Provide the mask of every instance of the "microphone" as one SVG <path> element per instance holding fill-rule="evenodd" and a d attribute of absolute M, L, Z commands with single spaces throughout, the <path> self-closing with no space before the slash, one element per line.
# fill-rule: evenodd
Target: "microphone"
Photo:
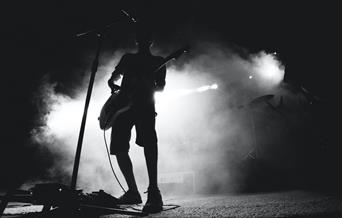
<path fill-rule="evenodd" d="M 90 34 L 91 33 L 95 33 L 101 31 L 102 31 L 109 28 L 113 25 L 117 23 L 119 21 L 115 21 L 107 25 L 99 27 L 99 28 L 92 29 L 85 32 L 76 34 L 76 37 L 78 37 Z M 126 11 L 122 10 L 121 11 L 125 16 L 129 18 L 129 20 L 133 22 L 134 23 L 138 22 L 136 20 L 136 19 L 129 15 Z"/>
<path fill-rule="evenodd" d="M 135 18 L 129 15 L 125 10 L 121 10 L 121 12 L 127 16 L 133 23 L 136 23 L 137 22 Z"/>

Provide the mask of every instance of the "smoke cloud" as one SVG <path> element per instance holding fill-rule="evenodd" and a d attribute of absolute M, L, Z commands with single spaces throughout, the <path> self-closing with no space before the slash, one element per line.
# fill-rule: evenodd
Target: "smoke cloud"
<path fill-rule="evenodd" d="M 159 148 L 159 174 L 161 183 L 182 183 L 190 177 L 192 187 L 195 192 L 216 192 L 235 191 L 240 189 L 245 172 L 237 166 L 257 144 L 250 116 L 254 116 L 254 125 L 262 125 L 263 133 L 258 133 L 258 142 L 276 150 L 280 147 L 286 150 L 286 143 L 276 143 L 280 137 L 286 137 L 284 131 L 285 122 L 275 109 L 280 108 L 280 99 L 298 101 L 299 97 L 287 88 L 283 81 L 285 68 L 275 55 L 262 51 L 242 57 L 224 45 L 210 42 L 202 42 L 201 45 L 195 45 L 194 51 L 184 55 L 178 60 L 168 65 L 165 91 L 156 95 L 157 120 L 156 124 Z M 88 79 L 72 97 L 58 93 L 54 90 L 55 84 L 45 80 L 42 84 L 39 97 L 42 109 L 40 125 L 32 131 L 32 139 L 42 148 L 49 150 L 54 160 L 48 171 L 47 179 L 69 182 L 72 172 L 73 163 L 84 105 Z M 114 54 L 106 53 L 101 56 L 101 63 L 98 70 L 89 107 L 78 178 L 78 187 L 86 191 L 102 189 L 115 195 L 122 193 L 110 170 L 105 146 L 104 133 L 100 128 L 97 120 L 102 106 L 110 95 L 110 90 L 107 86 L 107 80 L 124 51 L 119 51 Z M 133 128 L 130 152 L 139 189 L 144 190 L 148 185 L 147 169 L 142 148 L 135 145 L 135 132 Z M 269 100 L 269 104 L 262 103 L 255 109 L 250 109 L 248 105 L 255 98 L 271 94 L 276 96 Z M 126 189 L 124 180 L 113 156 L 112 160 L 116 174 Z M 177 185 L 175 185 L 163 190 L 177 193 Z M 110 141 L 110 130 L 105 133 L 108 146 Z"/>

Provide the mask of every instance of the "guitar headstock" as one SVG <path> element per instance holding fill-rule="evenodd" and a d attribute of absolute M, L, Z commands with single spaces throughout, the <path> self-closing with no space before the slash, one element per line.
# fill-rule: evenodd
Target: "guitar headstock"
<path fill-rule="evenodd" d="M 186 45 L 181 48 L 184 52 L 189 52 L 190 50 L 190 45 Z"/>
<path fill-rule="evenodd" d="M 183 53 L 188 52 L 189 52 L 190 48 L 190 47 L 191 46 L 188 45 L 184 46 L 174 52 L 165 58 L 164 59 L 163 63 L 154 71 L 157 71 L 167 64 L 167 63 L 173 59 L 176 59 L 180 57 Z"/>
<path fill-rule="evenodd" d="M 177 50 L 172 54 L 170 55 L 170 59 L 176 59 L 180 57 L 183 53 L 188 52 L 190 51 L 190 47 L 191 46 L 187 45 L 185 46 L 184 46 Z"/>

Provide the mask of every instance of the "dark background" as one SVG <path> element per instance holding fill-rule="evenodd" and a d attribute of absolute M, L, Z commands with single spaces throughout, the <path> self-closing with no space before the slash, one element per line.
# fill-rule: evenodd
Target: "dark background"
<path fill-rule="evenodd" d="M 120 9 L 124 9 L 135 17 L 147 19 L 153 23 L 159 42 L 181 43 L 202 38 L 213 38 L 232 46 L 242 47 L 253 53 L 262 50 L 270 52 L 276 51 L 280 60 L 286 67 L 285 80 L 294 84 L 302 85 L 320 98 L 313 122 L 320 123 L 329 151 L 327 156 L 317 159 L 329 172 L 337 177 L 340 173 L 340 160 L 341 151 L 339 139 L 339 117 L 340 59 L 339 39 L 340 17 L 337 4 L 309 1 L 291 1 L 212 1 L 68 1 L 13 1 L 2 6 L 1 47 L 2 52 L 1 77 L 1 111 L 2 117 L 1 122 L 2 136 L 0 152 L 0 165 L 1 187 L 12 185 L 41 174 L 48 163 L 49 156 L 33 148 L 29 140 L 30 132 L 36 122 L 38 110 L 33 97 L 43 76 L 49 74 L 52 80 L 58 82 L 57 91 L 70 93 L 73 86 L 78 86 L 81 75 L 76 74 L 91 67 L 80 60 L 85 51 L 95 53 L 96 43 L 94 36 L 77 39 L 76 34 L 101 25 L 105 25 L 123 19 Z M 119 47 L 125 47 L 125 38 L 130 31 L 125 24 L 119 24 L 107 31 L 105 49 L 114 50 Z"/>

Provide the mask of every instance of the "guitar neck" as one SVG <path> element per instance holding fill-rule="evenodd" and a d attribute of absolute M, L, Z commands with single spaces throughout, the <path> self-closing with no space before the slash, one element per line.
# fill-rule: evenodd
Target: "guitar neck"
<path fill-rule="evenodd" d="M 165 58 L 163 62 L 158 67 L 155 71 L 156 72 L 158 71 L 170 61 L 178 58 L 178 57 L 189 49 L 188 46 L 186 46 L 182 48 L 173 53 Z"/>
<path fill-rule="evenodd" d="M 159 67 L 153 72 L 157 72 L 158 71 L 163 67 L 169 62 L 173 59 L 175 58 L 166 58 L 161 65 L 157 66 Z"/>

